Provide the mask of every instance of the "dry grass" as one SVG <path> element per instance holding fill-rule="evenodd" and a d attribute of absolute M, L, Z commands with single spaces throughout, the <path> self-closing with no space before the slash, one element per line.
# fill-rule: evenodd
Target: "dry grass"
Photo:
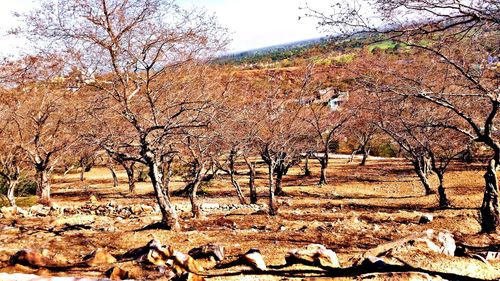
<path fill-rule="evenodd" d="M 285 253 L 290 249 L 303 246 L 310 243 L 321 243 L 337 252 L 342 266 L 349 266 L 354 255 L 385 242 L 403 237 L 429 228 L 446 229 L 454 233 L 459 241 L 478 246 L 500 244 L 499 235 L 479 235 L 478 208 L 482 201 L 483 182 L 481 166 L 464 167 L 457 164 L 445 177 L 447 191 L 453 207 L 445 210 L 437 210 L 437 196 L 424 196 L 424 191 L 408 164 L 399 159 L 369 161 L 367 166 L 361 168 L 355 163 L 346 163 L 345 159 L 334 158 L 328 171 L 329 185 L 317 186 L 319 167 L 312 160 L 314 176 L 304 177 L 300 168 L 293 168 L 284 179 L 285 196 L 278 199 L 281 204 L 279 216 L 272 217 L 261 214 L 246 215 L 240 210 L 229 212 L 216 211 L 209 213 L 202 220 L 192 220 L 188 211 L 181 214 L 183 230 L 179 234 L 161 230 L 135 231 L 159 219 L 159 217 L 141 217 L 117 221 L 103 217 L 99 218 L 98 224 L 116 226 L 117 232 L 79 230 L 66 232 L 61 235 L 35 230 L 38 226 L 50 223 L 53 218 L 43 218 L 12 221 L 0 220 L 0 224 L 11 225 L 23 228 L 20 233 L 0 233 L 3 249 L 12 253 L 22 248 L 45 249 L 79 262 L 85 254 L 98 247 L 107 247 L 113 254 L 119 254 L 131 248 L 142 246 L 154 237 L 185 252 L 194 247 L 211 242 L 225 246 L 229 256 L 237 255 L 253 247 L 260 249 L 268 264 L 283 265 Z M 136 195 L 128 195 L 125 172 L 119 170 L 120 186 L 113 189 L 109 171 L 104 168 L 96 168 L 85 174 L 86 180 L 80 183 L 78 174 L 54 175 L 54 202 L 59 205 L 81 205 L 92 195 L 96 195 L 103 203 L 113 200 L 121 204 L 140 203 L 155 204 L 150 183 L 138 183 Z M 226 204 L 239 202 L 227 177 L 221 176 L 203 188 L 207 192 L 199 201 Z M 266 203 L 267 190 L 265 168 L 258 168 L 257 182 L 260 203 Z M 279 276 L 239 276 L 213 277 L 214 280 L 282 280 Z M 432 213 L 436 219 L 429 224 L 417 224 L 421 213 Z M 244 165 L 238 178 L 248 197 Z M 100 276 L 100 272 L 86 272 L 52 273 L 76 275 Z M 188 198 L 174 197 L 174 204 L 188 205 Z M 172 190 L 181 189 L 184 185 L 180 178 L 174 181 Z M 11 267 L 2 270 L 13 271 Z M 211 273 L 225 273 L 219 270 Z"/>

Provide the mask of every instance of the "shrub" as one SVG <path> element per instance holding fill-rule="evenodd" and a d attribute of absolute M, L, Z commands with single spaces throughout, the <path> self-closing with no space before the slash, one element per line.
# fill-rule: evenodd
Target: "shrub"
<path fill-rule="evenodd" d="M 395 157 L 397 156 L 399 151 L 396 145 L 386 142 L 381 143 L 376 145 L 373 145 L 371 151 L 371 155 L 375 156 L 384 157 Z"/>
<path fill-rule="evenodd" d="M 28 196 L 35 195 L 36 193 L 37 184 L 34 180 L 25 178 L 23 180 L 22 178 L 16 188 L 15 194 L 20 197 L 23 196 Z M 8 187 L 8 183 L 4 180 L 0 180 L 0 194 L 5 195 L 7 195 Z"/>
<path fill-rule="evenodd" d="M 346 54 L 338 56 L 334 58 L 333 59 L 334 62 L 339 65 L 344 65 L 348 64 L 353 61 L 356 57 L 356 54 L 352 54 L 352 53 L 350 54 Z"/>

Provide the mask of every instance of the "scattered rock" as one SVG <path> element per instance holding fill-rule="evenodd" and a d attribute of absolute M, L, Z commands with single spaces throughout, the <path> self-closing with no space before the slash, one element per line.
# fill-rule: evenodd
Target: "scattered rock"
<path fill-rule="evenodd" d="M 139 215 L 141 214 L 143 210 L 141 206 L 135 205 L 134 205 L 130 207 L 130 212 L 134 215 Z"/>
<path fill-rule="evenodd" d="M 83 259 L 83 261 L 90 266 L 97 266 L 107 264 L 112 264 L 116 262 L 117 260 L 116 258 L 104 249 L 100 248 L 99 248 L 86 255 Z"/>
<path fill-rule="evenodd" d="M 18 234 L 22 231 L 17 227 L 3 225 L 0 225 L 0 232 L 3 234 Z"/>
<path fill-rule="evenodd" d="M 17 212 L 18 214 L 24 216 L 22 217 L 27 217 L 29 216 L 29 212 L 18 206 L 19 207 L 16 207 Z"/>
<path fill-rule="evenodd" d="M 62 207 L 56 206 L 58 205 L 53 204 L 50 208 L 49 213 L 50 216 L 63 216 L 64 214 L 65 209 Z"/>
<path fill-rule="evenodd" d="M 433 221 L 433 216 L 430 214 L 424 214 L 420 217 L 419 222 L 419 224 L 425 224 L 429 223 Z"/>
<path fill-rule="evenodd" d="M 379 245 L 379 246 L 365 252 L 359 261 L 365 260 L 364 259 L 369 256 L 379 257 L 388 253 L 393 253 L 400 251 L 407 252 L 418 249 L 424 252 L 429 252 L 447 255 L 448 256 L 454 256 L 456 248 L 456 244 L 452 234 L 446 231 L 437 231 L 430 229 L 429 230 L 395 241 Z"/>
<path fill-rule="evenodd" d="M 98 200 L 96 196 L 95 195 L 91 195 L 89 199 L 89 202 L 92 204 L 97 204 L 98 202 Z"/>
<path fill-rule="evenodd" d="M 3 216 L 3 217 L 7 219 L 11 219 L 17 217 L 18 212 L 16 207 L 2 207 L 1 209 L 0 207 L 0 212 Z"/>
<path fill-rule="evenodd" d="M 174 272 L 175 273 L 179 276 L 180 276 L 186 272 L 195 273 L 199 273 L 204 271 L 203 267 L 195 260 L 190 256 L 175 250 L 169 249 L 172 253 L 173 266 Z"/>
<path fill-rule="evenodd" d="M 68 226 L 85 225 L 89 225 L 95 222 L 95 217 L 91 215 L 78 215 L 74 216 L 57 219 L 52 222 L 52 226 L 61 226 L 65 225 Z"/>
<path fill-rule="evenodd" d="M 131 278 L 130 274 L 128 271 L 124 270 L 119 267 L 115 267 L 111 268 L 105 272 L 106 277 L 107 277 L 112 280 L 125 280 Z"/>
<path fill-rule="evenodd" d="M 219 245 L 213 244 L 208 244 L 200 247 L 194 248 L 189 251 L 188 254 L 192 257 L 196 259 L 207 258 L 213 258 L 217 261 L 219 262 L 223 260 L 224 258 L 224 247 Z"/>
<path fill-rule="evenodd" d="M 393 265 L 386 263 L 383 259 L 376 257 L 372 256 L 368 256 L 358 265 L 368 270 L 369 271 L 380 271 L 387 270 L 391 267 L 393 266 Z"/>
<path fill-rule="evenodd" d="M 49 215 L 50 211 L 50 207 L 39 204 L 35 205 L 34 205 L 29 209 L 29 213 L 35 216 L 45 216 Z"/>
<path fill-rule="evenodd" d="M 298 264 L 296 263 L 302 264 L 318 266 L 322 267 L 335 268 L 339 268 L 340 266 L 336 253 L 322 245 L 318 244 L 311 244 L 301 249 L 294 249 L 288 252 L 285 258 L 287 265 Z"/>
<path fill-rule="evenodd" d="M 150 214 L 154 213 L 155 210 L 154 207 L 146 205 L 143 205 L 141 206 L 144 213 L 146 214 Z"/>
<path fill-rule="evenodd" d="M 202 203 L 200 207 L 201 209 L 206 210 L 211 210 L 218 209 L 220 208 L 220 204 L 216 203 Z"/>
<path fill-rule="evenodd" d="M 120 257 L 120 260 L 131 259 L 144 263 L 151 264 L 160 267 L 171 267 L 176 276 L 181 276 L 186 273 L 198 273 L 205 270 L 190 256 L 175 250 L 170 246 L 167 247 L 162 245 L 157 239 L 152 239 L 146 246 L 131 250 Z"/>
<path fill-rule="evenodd" d="M 255 248 L 252 248 L 241 257 L 241 261 L 242 261 L 247 265 L 258 271 L 263 271 L 267 270 L 266 264 L 259 250 Z"/>
<path fill-rule="evenodd" d="M 10 263 L 14 265 L 18 264 L 31 267 L 34 268 L 44 267 L 48 265 L 52 264 L 52 261 L 40 253 L 34 251 L 30 249 L 25 249 L 19 251 L 12 256 L 10 260 Z"/>

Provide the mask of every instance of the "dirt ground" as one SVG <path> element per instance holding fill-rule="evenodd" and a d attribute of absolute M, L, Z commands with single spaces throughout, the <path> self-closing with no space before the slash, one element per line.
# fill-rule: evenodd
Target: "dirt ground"
<path fill-rule="evenodd" d="M 284 256 L 290 249 L 302 247 L 311 243 L 323 244 L 337 253 L 342 267 L 352 266 L 354 256 L 378 245 L 429 229 L 451 231 L 458 242 L 477 247 L 499 247 L 500 235 L 479 234 L 478 209 L 482 202 L 483 180 L 483 165 L 454 165 L 446 175 L 445 182 L 452 208 L 444 210 L 437 209 L 437 199 L 436 195 L 424 196 L 423 188 L 407 163 L 400 159 L 370 159 L 365 167 L 359 167 L 357 161 L 348 164 L 345 158 L 337 157 L 332 160 L 328 173 L 329 185 L 317 186 L 319 168 L 313 160 L 313 177 L 303 177 L 300 167 L 293 168 L 284 179 L 284 189 L 287 195 L 277 198 L 280 204 L 279 215 L 273 217 L 246 209 L 225 210 L 217 209 L 206 211 L 203 219 L 195 220 L 191 218 L 188 199 L 183 197 L 173 197 L 174 203 L 184 210 L 180 212 L 182 232 L 172 232 L 165 230 L 140 230 L 144 227 L 160 219 L 160 216 L 134 216 L 124 219 L 97 217 L 93 228 L 70 230 L 60 233 L 49 232 L 47 228 L 57 217 L 47 217 L 20 219 L 0 219 L 0 272 L 38 272 L 22 267 L 9 265 L 8 257 L 19 250 L 28 248 L 40 251 L 44 250 L 54 257 L 71 262 L 81 261 L 84 256 L 96 248 L 106 248 L 110 252 L 117 255 L 144 245 L 153 238 L 186 253 L 192 248 L 209 243 L 216 243 L 224 246 L 228 257 L 234 257 L 252 248 L 259 248 L 268 266 L 285 264 Z M 100 203 L 112 201 L 125 205 L 139 203 L 154 206 L 155 200 L 149 183 L 138 183 L 136 195 L 128 195 L 125 172 L 119 171 L 120 185 L 117 189 L 112 187 L 112 181 L 109 171 L 104 168 L 95 168 L 85 174 L 86 180 L 80 183 L 79 174 L 53 175 L 53 201 L 58 206 L 78 206 L 88 201 L 91 195 L 95 195 Z M 333 277 L 306 266 L 296 266 L 297 274 L 283 272 L 256 275 L 249 273 L 243 266 L 221 270 L 207 269 L 208 280 L 309 280 Z M 492 280 L 499 278 L 500 264 L 494 263 L 490 272 L 483 273 L 470 267 L 460 265 L 460 260 L 435 260 L 414 256 L 413 261 L 419 267 L 431 271 L 447 272 Z M 237 204 L 238 200 L 227 176 L 220 176 L 202 188 L 201 203 Z M 103 270 L 80 268 L 60 271 L 42 272 L 46 275 L 104 277 Z M 267 193 L 265 167 L 258 169 L 257 183 L 261 204 L 267 203 Z M 247 177 L 243 168 L 238 179 L 248 197 Z M 421 214 L 433 214 L 434 220 L 427 224 L 419 224 Z M 340 280 L 352 280 L 360 277 L 339 273 L 336 277 Z M 179 177 L 173 184 L 174 190 L 185 186 Z M 407 279 L 402 275 L 388 279 Z M 114 226 L 109 228 L 98 226 Z"/>

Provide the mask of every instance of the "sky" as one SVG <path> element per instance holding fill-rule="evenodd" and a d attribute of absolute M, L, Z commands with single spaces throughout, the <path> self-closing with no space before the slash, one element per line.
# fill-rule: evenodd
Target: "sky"
<path fill-rule="evenodd" d="M 220 24 L 228 29 L 232 40 L 228 48 L 228 52 L 237 52 L 319 37 L 326 35 L 318 30 L 316 21 L 310 18 L 304 17 L 304 11 L 299 10 L 299 7 L 304 7 L 307 1 L 310 6 L 320 9 L 326 9 L 333 0 L 177 0 L 178 4 L 185 8 L 198 7 L 203 7 L 209 12 L 215 14 Z M 35 6 L 36 0 L 0 0 L 1 7 L 0 12 L 0 54 L 6 55 L 18 52 L 17 49 L 22 49 L 27 43 L 6 35 L 7 31 L 16 26 L 16 19 L 12 16 L 12 12 L 20 12 L 27 11 Z"/>
<path fill-rule="evenodd" d="M 233 41 L 229 47 L 230 52 L 241 51 L 276 45 L 324 36 L 325 34 L 318 31 L 316 21 L 310 18 L 304 17 L 304 11 L 298 8 L 306 6 L 306 0 L 197 0 L 182 0 L 178 3 L 186 7 L 204 6 L 210 12 L 215 13 L 221 25 L 229 29 L 230 34 Z M 327 8 L 332 1 L 330 0 L 308 0 L 309 5 L 318 8 Z"/>

